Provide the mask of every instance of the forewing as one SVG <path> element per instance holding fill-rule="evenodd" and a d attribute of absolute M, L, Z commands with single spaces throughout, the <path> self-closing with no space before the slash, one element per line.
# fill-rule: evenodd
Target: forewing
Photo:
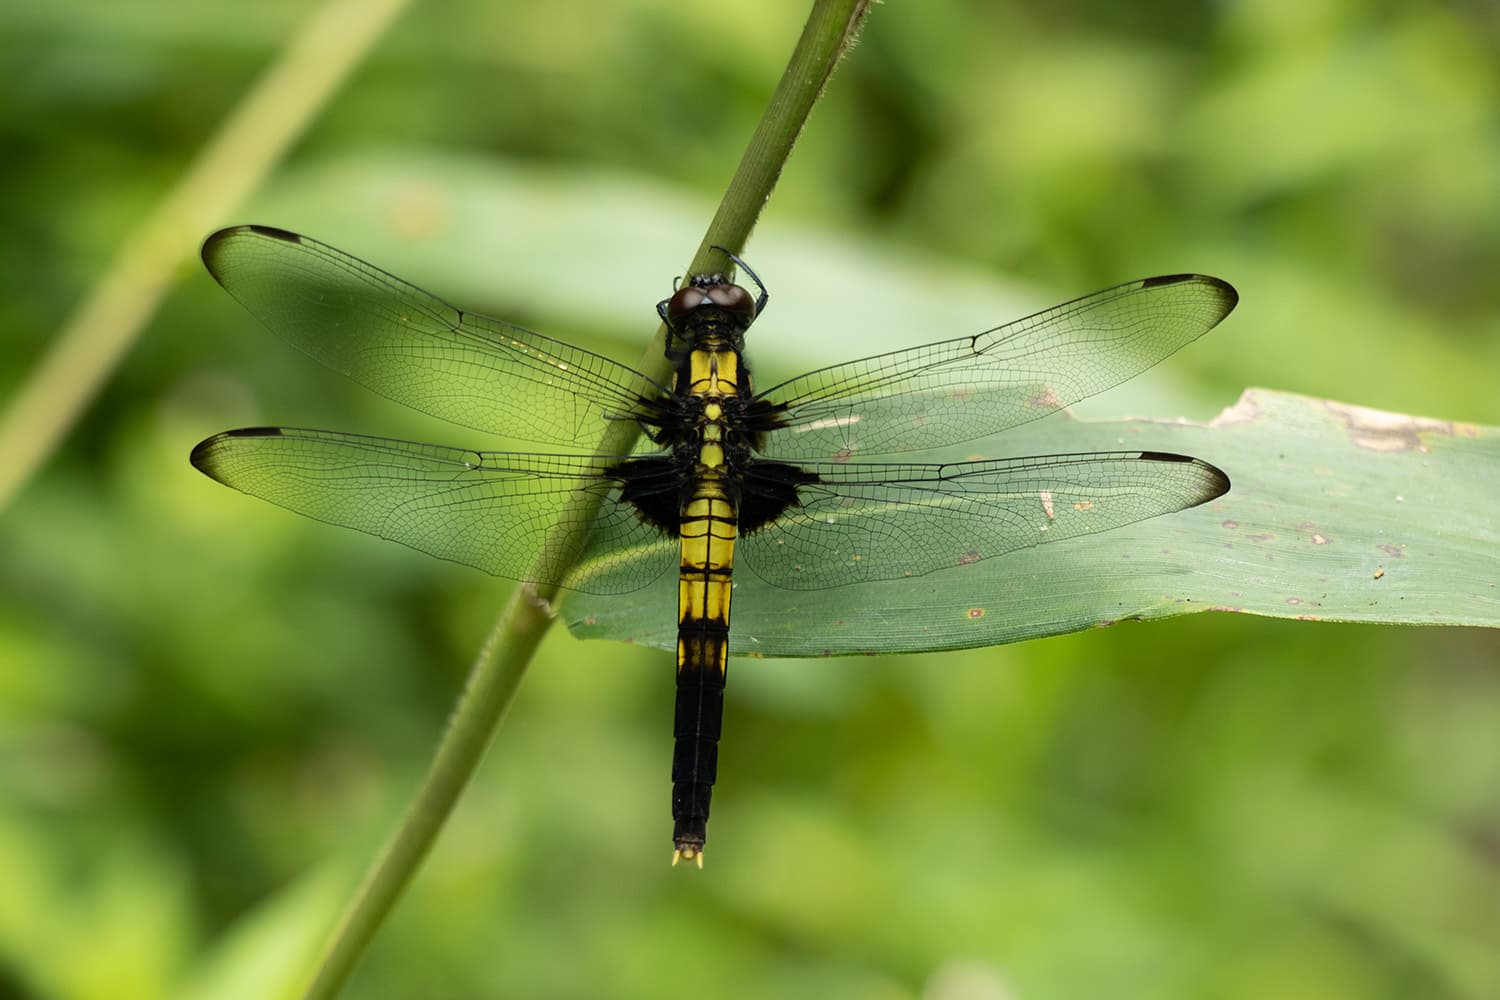
<path fill-rule="evenodd" d="M 1229 490 L 1229 480 L 1220 470 L 1195 458 L 1156 452 L 1103 452 L 939 464 L 816 463 L 805 466 L 821 481 L 797 487 L 801 503 L 738 543 L 735 565 L 745 567 L 772 585 L 793 590 L 813 590 L 871 581 L 915 577 L 997 556 L 1017 549 L 1107 530 L 1207 502 Z"/>
<path fill-rule="evenodd" d="M 527 439 L 587 448 L 597 444 L 609 419 L 630 416 L 643 395 L 656 398 L 662 391 L 644 375 L 614 361 L 499 320 L 465 312 L 377 268 L 308 237 L 266 227 L 244 226 L 217 231 L 204 244 L 202 256 L 212 276 L 266 326 L 303 352 L 386 397 L 465 427 Z"/>
<path fill-rule="evenodd" d="M 799 460 L 844 460 L 857 455 L 879 455 L 934 448 L 992 434 L 1051 413 L 1114 386 L 1146 370 L 1213 327 L 1228 314 L 1238 300 L 1233 288 L 1219 279 L 1198 275 L 1170 275 L 1128 283 L 1073 301 L 975 336 L 934 343 L 815 370 L 766 390 L 758 398 L 785 409 L 780 418 L 786 425 L 770 434 L 764 451 L 768 457 Z"/>
<path fill-rule="evenodd" d="M 191 454 L 194 466 L 218 481 L 301 514 L 399 542 L 418 550 L 514 580 L 553 584 L 601 595 L 641 589 L 678 563 L 678 542 L 641 520 L 630 506 L 619 501 L 619 483 L 600 472 L 615 459 L 474 451 L 327 431 L 289 428 L 252 428 L 221 433 L 200 443 Z"/>

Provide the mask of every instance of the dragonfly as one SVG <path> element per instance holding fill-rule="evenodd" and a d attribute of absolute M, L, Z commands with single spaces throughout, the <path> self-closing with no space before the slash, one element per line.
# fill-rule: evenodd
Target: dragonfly
<path fill-rule="evenodd" d="M 722 728 L 734 572 L 750 572 L 777 589 L 809 591 L 951 571 L 1023 548 L 1088 535 L 1204 504 L 1230 490 L 1225 472 L 1190 455 L 1130 450 L 941 462 L 864 460 L 925 451 L 987 436 L 1051 414 L 1137 375 L 1213 328 L 1236 306 L 1237 292 L 1221 279 L 1195 274 L 1165 275 L 1122 284 L 992 329 L 824 367 L 757 390 L 745 354 L 745 335 L 770 300 L 765 285 L 736 255 L 720 251 L 756 284 L 755 296 L 724 272 L 691 275 L 658 305 L 671 377 L 660 380 L 580 347 L 460 308 L 327 244 L 282 229 L 243 225 L 215 232 L 201 253 L 210 275 L 269 329 L 312 358 L 388 398 L 476 431 L 562 446 L 566 453 L 485 451 L 300 427 L 249 427 L 215 434 L 192 449 L 191 464 L 223 484 L 313 518 L 365 532 L 508 579 L 595 594 L 629 594 L 672 572 L 678 576 L 675 715 L 672 766 L 673 860 L 702 862 Z M 599 455 L 600 441 L 635 440 Z"/>

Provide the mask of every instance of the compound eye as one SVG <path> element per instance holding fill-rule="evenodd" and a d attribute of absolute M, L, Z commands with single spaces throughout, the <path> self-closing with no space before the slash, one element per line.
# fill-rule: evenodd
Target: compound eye
<path fill-rule="evenodd" d="M 690 313 L 701 306 L 708 297 L 702 289 L 694 286 L 686 286 L 676 291 L 668 301 L 667 310 L 667 318 L 674 327 Z"/>
<path fill-rule="evenodd" d="M 755 304 L 753 299 L 745 289 L 737 285 L 729 284 L 720 284 L 709 290 L 708 297 L 712 303 L 727 312 L 740 317 L 747 321 L 753 320 L 755 316 Z"/>

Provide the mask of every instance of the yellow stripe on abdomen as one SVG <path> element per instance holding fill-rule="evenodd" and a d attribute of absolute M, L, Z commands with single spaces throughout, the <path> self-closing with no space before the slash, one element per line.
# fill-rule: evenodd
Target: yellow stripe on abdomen
<path fill-rule="evenodd" d="M 692 623 L 711 623 L 728 627 L 731 586 L 729 580 L 702 577 L 694 578 L 684 574 L 679 583 L 679 624 Z"/>
<path fill-rule="evenodd" d="M 723 482 L 727 449 L 724 399 L 738 394 L 739 360 L 733 352 L 697 349 L 689 356 L 688 393 L 705 397 L 695 472 L 697 480 L 680 516 L 679 628 L 677 650 L 677 701 L 674 715 L 673 802 L 675 858 L 695 859 L 701 865 L 713 786 L 715 782 L 727 668 L 734 545 L 737 537 L 737 512 Z"/>
<path fill-rule="evenodd" d="M 730 578 L 733 562 L 733 549 L 737 534 L 733 507 L 713 479 L 700 484 L 700 493 L 685 505 L 681 530 L 681 548 L 679 594 L 679 625 L 695 623 L 716 625 L 728 629 L 730 614 Z"/>

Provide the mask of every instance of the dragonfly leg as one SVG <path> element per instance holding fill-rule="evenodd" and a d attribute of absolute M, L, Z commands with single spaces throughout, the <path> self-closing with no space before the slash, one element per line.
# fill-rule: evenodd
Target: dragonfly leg
<path fill-rule="evenodd" d="M 712 245 L 710 249 L 719 250 L 749 276 L 757 286 L 759 293 L 756 304 L 755 313 L 757 319 L 768 303 L 769 297 L 768 291 L 762 281 L 749 265 L 737 255 L 721 245 Z"/>

